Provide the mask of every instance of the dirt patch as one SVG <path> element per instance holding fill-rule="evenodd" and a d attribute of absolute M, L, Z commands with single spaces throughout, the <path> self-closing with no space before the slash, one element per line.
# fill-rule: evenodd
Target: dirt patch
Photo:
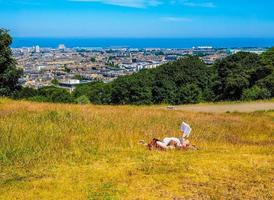
<path fill-rule="evenodd" d="M 215 113 L 235 112 L 246 112 L 263 111 L 274 110 L 274 102 L 256 102 L 254 103 L 249 103 L 229 104 L 219 104 L 213 105 L 190 105 L 174 106 L 173 109 L 176 110 L 181 110 L 198 112 Z M 168 108 L 166 109 L 171 109 L 169 108 Z"/>

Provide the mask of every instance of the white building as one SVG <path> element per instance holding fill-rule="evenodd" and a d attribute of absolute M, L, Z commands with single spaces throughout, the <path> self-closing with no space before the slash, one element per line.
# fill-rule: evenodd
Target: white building
<path fill-rule="evenodd" d="M 65 45 L 63 44 L 59 44 L 58 49 L 60 50 L 64 50 L 65 49 Z"/>
<path fill-rule="evenodd" d="M 37 46 L 35 46 L 35 51 L 36 53 L 40 53 L 40 48 L 37 44 Z"/>

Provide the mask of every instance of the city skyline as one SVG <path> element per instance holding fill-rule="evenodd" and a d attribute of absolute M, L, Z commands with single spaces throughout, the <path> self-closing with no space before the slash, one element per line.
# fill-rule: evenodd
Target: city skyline
<path fill-rule="evenodd" d="M 56 1 L 50 0 L 46 1 L 38 0 L 12 0 L 8 1 L 0 0 L 0 27 L 9 29 L 14 37 L 74 37 L 115 38 L 162 38 L 207 37 L 211 38 L 234 37 L 258 37 L 273 38 L 274 34 L 274 13 L 271 11 L 274 6 L 274 2 L 253 0 L 251 1 L 243 0 L 239 2 L 235 0 L 228 1 L 220 0 L 170 0 L 166 1 L 160 0 L 60 0 Z"/>

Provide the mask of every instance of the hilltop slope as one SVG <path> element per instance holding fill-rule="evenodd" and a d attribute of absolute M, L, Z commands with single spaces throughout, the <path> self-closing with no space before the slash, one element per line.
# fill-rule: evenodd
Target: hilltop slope
<path fill-rule="evenodd" d="M 224 196 L 229 199 L 273 199 L 274 134 L 273 112 L 264 112 L 247 114 L 233 113 L 216 114 L 196 113 L 177 110 L 173 111 L 147 106 L 85 106 L 53 104 L 46 104 L 0 99 L 0 199 L 173 199 L 220 199 Z M 183 120 L 191 124 L 194 130 L 190 140 L 202 149 L 198 151 L 175 151 L 163 152 L 149 151 L 138 144 L 139 139 L 149 140 L 154 137 L 161 138 L 165 136 L 179 136 L 178 127 Z"/>

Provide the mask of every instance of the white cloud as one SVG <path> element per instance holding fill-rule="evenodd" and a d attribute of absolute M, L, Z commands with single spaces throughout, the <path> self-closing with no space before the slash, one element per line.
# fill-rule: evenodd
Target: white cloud
<path fill-rule="evenodd" d="M 167 16 L 169 17 L 162 17 L 161 19 L 165 21 L 172 22 L 188 22 L 193 21 L 189 18 L 177 17 Z"/>
<path fill-rule="evenodd" d="M 193 1 L 185 0 L 183 1 L 183 5 L 190 7 L 201 7 L 210 8 L 214 8 L 217 6 L 212 2 L 200 2 L 198 3 Z"/>
<path fill-rule="evenodd" d="M 161 4 L 161 2 L 157 0 L 70 0 L 68 1 L 77 2 L 96 2 L 106 4 L 120 6 L 124 7 L 141 8 L 145 8 L 149 6 L 157 6 Z"/>
<path fill-rule="evenodd" d="M 138 8 L 155 7 L 167 2 L 172 5 L 174 5 L 177 3 L 179 3 L 185 6 L 192 7 L 198 7 L 213 8 L 217 6 L 212 2 L 204 1 L 199 1 L 199 2 L 192 0 L 171 0 L 167 1 L 159 0 L 69 0 L 67 1 L 76 2 L 94 2 L 112 5 L 126 7 Z"/>

